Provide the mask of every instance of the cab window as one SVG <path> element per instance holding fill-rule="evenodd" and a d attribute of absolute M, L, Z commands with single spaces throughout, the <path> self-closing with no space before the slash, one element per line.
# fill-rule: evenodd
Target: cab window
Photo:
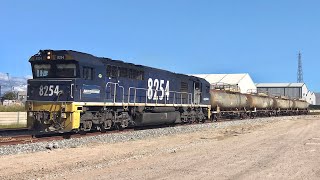
<path fill-rule="evenodd" d="M 74 64 L 57 64 L 57 69 L 56 73 L 59 74 L 59 77 L 76 77 L 76 65 Z"/>
<path fill-rule="evenodd" d="M 49 76 L 49 72 L 51 69 L 51 65 L 49 64 L 35 64 L 34 66 L 35 76 L 38 77 L 47 77 Z"/>

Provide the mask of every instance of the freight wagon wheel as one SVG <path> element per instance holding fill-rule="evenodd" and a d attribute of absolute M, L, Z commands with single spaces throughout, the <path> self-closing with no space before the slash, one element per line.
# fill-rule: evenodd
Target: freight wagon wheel
<path fill-rule="evenodd" d="M 256 117 L 256 113 L 251 113 L 250 116 L 251 119 L 254 119 Z"/>
<path fill-rule="evenodd" d="M 246 119 L 247 118 L 247 114 L 245 113 L 240 113 L 240 119 L 243 120 L 241 119 Z"/>
<path fill-rule="evenodd" d="M 212 114 L 211 119 L 212 122 L 215 122 L 213 121 L 217 122 L 220 115 L 221 114 Z"/>
<path fill-rule="evenodd" d="M 212 114 L 210 118 L 211 123 L 212 122 L 215 121 L 215 117 L 216 119 L 215 114 Z"/>

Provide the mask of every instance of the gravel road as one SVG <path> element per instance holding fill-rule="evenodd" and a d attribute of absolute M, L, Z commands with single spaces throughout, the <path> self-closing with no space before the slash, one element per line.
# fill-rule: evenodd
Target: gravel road
<path fill-rule="evenodd" d="M 119 135 L 118 140 L 110 140 L 116 137 L 103 137 L 109 140 L 82 141 L 79 146 L 66 147 L 67 146 L 52 150 L 41 150 L 37 152 L 19 151 L 19 155 L 8 150 L 10 155 L 0 155 L 0 179 L 320 179 L 320 116 L 301 116 L 296 117 L 266 118 L 219 123 L 214 125 L 203 124 L 194 126 L 193 130 L 188 127 L 178 127 L 161 130 L 147 130 L 137 134 L 131 134 Z M 19 147 L 5 147 L 9 149 Z"/>

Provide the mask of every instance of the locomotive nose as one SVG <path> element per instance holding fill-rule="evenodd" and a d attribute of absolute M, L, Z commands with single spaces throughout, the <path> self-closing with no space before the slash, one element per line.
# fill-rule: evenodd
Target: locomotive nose
<path fill-rule="evenodd" d="M 74 80 L 56 80 L 44 81 L 33 79 L 35 80 L 29 80 L 28 85 L 29 83 L 28 90 L 28 100 L 43 101 L 73 101 L 74 99 L 74 93 L 75 90 L 74 85 Z"/>

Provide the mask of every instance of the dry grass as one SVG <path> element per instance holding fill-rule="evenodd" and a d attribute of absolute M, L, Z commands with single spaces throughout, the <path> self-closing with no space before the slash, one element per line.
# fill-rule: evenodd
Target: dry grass
<path fill-rule="evenodd" d="M 26 124 L 10 124 L 8 125 L 0 125 L 0 129 L 10 129 L 13 128 L 11 129 L 20 128 L 26 128 Z"/>
<path fill-rule="evenodd" d="M 0 112 L 24 112 L 25 110 L 25 106 L 18 105 L 6 106 L 0 105 Z"/>

